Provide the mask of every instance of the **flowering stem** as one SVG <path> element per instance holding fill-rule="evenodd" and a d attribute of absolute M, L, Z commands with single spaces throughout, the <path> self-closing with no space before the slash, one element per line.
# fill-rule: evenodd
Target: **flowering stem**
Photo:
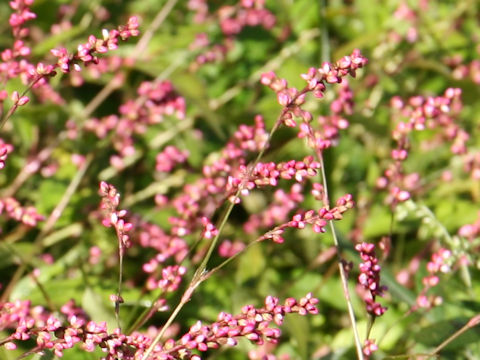
<path fill-rule="evenodd" d="M 367 325 L 366 335 L 365 338 L 368 339 L 369 339 L 371 331 L 373 327 L 374 321 L 375 323 L 376 316 L 372 315 L 373 314 L 368 314 L 368 318 Z"/>
<path fill-rule="evenodd" d="M 13 114 L 15 112 L 19 105 L 16 103 L 12 105 L 12 106 L 2 119 L 0 121 L 0 129 L 1 131 L 8 120 Z M 45 75 L 39 75 L 29 83 L 27 87 L 19 97 L 20 98 L 24 97 L 37 82 L 41 80 L 44 76 Z"/>
<path fill-rule="evenodd" d="M 219 224 L 217 233 L 210 244 L 207 253 L 201 263 L 196 270 L 190 283 L 183 295 L 181 300 L 151 344 L 141 359 L 146 360 L 153 350 L 153 349 L 163 336 L 168 327 L 169 327 L 185 304 L 189 301 L 195 289 L 212 274 L 206 271 L 208 262 L 215 248 L 224 227 L 236 203 L 236 201 L 239 197 L 243 188 L 268 147 L 271 139 L 276 130 L 278 129 L 282 122 L 283 117 L 288 110 L 288 108 L 284 108 L 271 130 L 262 148 L 254 161 L 249 167 L 249 169 L 232 200 L 229 204 Z"/>
<path fill-rule="evenodd" d="M 137 60 L 144 54 L 147 46 L 150 41 L 152 36 L 156 29 L 161 25 L 175 5 L 178 0 L 170 0 L 157 15 L 157 16 L 149 26 L 137 43 L 132 54 L 132 59 Z M 85 117 L 88 117 L 107 97 L 115 90 L 121 86 L 118 82 L 115 75 L 102 89 L 90 102 L 85 108 Z"/>
<path fill-rule="evenodd" d="M 159 333 L 152 342 L 144 354 L 141 360 L 146 360 L 152 352 L 155 347 L 163 336 L 165 332 L 186 302 L 188 302 L 194 291 L 199 285 L 212 274 L 206 270 L 208 263 L 230 214 L 247 184 L 252 178 L 252 176 L 259 162 L 269 145 L 272 137 L 275 132 L 284 121 L 291 120 L 292 114 L 299 109 L 298 104 L 303 102 L 306 94 L 314 89 L 318 92 L 322 92 L 325 88 L 324 83 L 314 78 L 315 74 L 312 73 L 313 68 L 309 71 L 309 75 L 305 75 L 309 82 L 302 91 L 297 91 L 292 95 L 282 94 L 279 102 L 284 106 L 281 112 L 256 158 L 247 168 L 245 172 L 234 196 L 228 198 L 230 202 L 221 218 L 216 234 L 210 243 L 206 254 L 202 261 L 195 272 L 190 283 L 184 293 L 181 300 Z M 354 314 L 348 290 L 348 286 L 345 272 L 340 255 L 339 246 L 334 227 L 332 222 L 330 222 L 339 261 L 339 266 L 350 315 L 354 331 L 357 349 L 359 351 L 358 358 L 363 360 L 363 356 L 362 349 L 356 327 Z M 323 181 L 326 185 L 326 178 L 323 166 L 323 161 L 321 152 L 317 149 L 317 155 L 321 161 L 322 175 Z M 333 81 L 332 76 L 336 82 L 340 82 L 335 69 L 335 74 L 329 74 L 329 81 Z M 324 202 L 326 206 L 326 211 L 329 211 L 328 200 L 328 195 L 324 191 Z M 342 62 L 341 67 L 350 66 L 351 62 L 350 58 Z M 271 85 L 273 80 L 267 77 L 262 83 Z M 361 67 L 364 61 L 361 57 L 359 64 L 354 66 Z M 356 52 L 354 55 L 359 56 Z"/>
<path fill-rule="evenodd" d="M 115 315 L 117 323 L 117 327 L 121 330 L 120 317 L 120 303 L 123 302 L 122 299 L 121 295 L 122 289 L 123 267 L 123 263 L 124 247 L 122 240 L 122 236 L 117 229 L 117 231 L 116 229 L 118 239 L 119 247 L 119 267 L 118 286 L 117 293 L 115 301 Z"/>

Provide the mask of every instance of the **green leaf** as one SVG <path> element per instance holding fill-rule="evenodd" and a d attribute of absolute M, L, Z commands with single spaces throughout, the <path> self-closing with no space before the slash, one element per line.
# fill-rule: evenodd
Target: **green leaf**
<path fill-rule="evenodd" d="M 389 233 L 392 219 L 390 210 L 386 206 L 382 205 L 374 205 L 371 209 L 363 229 L 364 236 L 368 238 L 381 236 Z"/>
<path fill-rule="evenodd" d="M 210 108 L 208 105 L 209 99 L 206 90 L 206 84 L 199 79 L 196 75 L 182 71 L 176 71 L 171 78 L 174 85 L 186 99 L 188 103 L 195 105 L 201 115 L 205 120 L 207 124 L 219 138 L 225 140 L 226 136 L 220 124 L 223 123 L 222 119 L 214 112 Z"/>
<path fill-rule="evenodd" d="M 264 270 L 266 265 L 266 261 L 262 249 L 262 247 L 257 245 L 258 246 L 253 246 L 248 249 L 247 252 L 240 257 L 239 263 L 235 277 L 237 283 L 241 284 L 246 282 L 251 279 L 259 277 Z"/>
<path fill-rule="evenodd" d="M 296 314 L 289 314 L 285 319 L 285 323 L 284 325 L 290 334 L 296 345 L 297 351 L 301 359 L 308 359 L 308 342 L 310 335 L 310 326 L 308 320 L 305 316 L 300 316 Z"/>
<path fill-rule="evenodd" d="M 32 120 L 32 116 L 23 116 L 21 111 L 17 112 L 9 121 L 11 121 L 13 125 L 14 131 L 19 138 L 22 148 L 26 149 L 31 147 L 37 140 L 37 133 L 36 124 Z"/>
<path fill-rule="evenodd" d="M 44 37 L 44 41 L 38 43 L 33 47 L 32 52 L 34 56 L 45 56 L 52 49 L 57 48 L 63 44 L 72 44 L 72 40 L 78 35 L 82 34 L 85 30 L 85 26 L 81 26 L 77 25 L 72 27 L 68 29 L 64 29 L 57 34 Z"/>
<path fill-rule="evenodd" d="M 42 284 L 52 300 L 58 305 L 62 305 L 72 298 L 79 298 L 79 290 L 83 290 L 83 281 L 80 277 L 60 278 L 55 278 L 59 275 L 63 275 L 68 267 L 78 260 L 80 248 L 79 246 L 75 246 L 68 251 L 65 255 L 57 259 L 52 265 L 41 263 L 36 259 L 34 261 L 34 266 L 38 267 L 40 271 L 38 281 Z M 41 292 L 31 278 L 30 275 L 25 275 L 16 285 L 11 295 L 11 299 L 22 299 L 29 298 L 38 303 L 43 303 L 45 300 Z M 28 244 L 30 247 L 28 251 L 21 252 L 21 254 L 30 254 L 32 250 L 31 248 L 32 244 Z M 15 244 L 16 247 L 21 244 Z"/>
<path fill-rule="evenodd" d="M 33 355 L 32 360 L 52 360 L 56 357 L 53 351 L 49 349 L 44 349 L 43 352 L 43 354 L 37 354 Z"/>
<path fill-rule="evenodd" d="M 38 190 L 36 207 L 38 212 L 42 214 L 49 214 L 55 207 L 59 202 L 63 195 L 68 185 L 64 181 L 60 181 L 54 178 L 49 178 L 51 179 L 46 179 L 41 182 Z"/>
<path fill-rule="evenodd" d="M 410 306 L 415 305 L 416 301 L 416 297 L 414 293 L 410 290 L 397 282 L 394 275 L 388 268 L 382 266 L 381 278 L 381 282 L 388 287 L 388 291 L 392 296 L 394 298 L 406 302 Z"/>
<path fill-rule="evenodd" d="M 111 307 L 106 306 L 106 302 L 104 298 L 98 293 L 90 287 L 87 287 L 84 292 L 82 298 L 82 308 L 86 311 L 93 321 L 98 322 L 106 321 L 109 333 L 113 330 L 118 327 L 114 314 L 113 306 Z"/>

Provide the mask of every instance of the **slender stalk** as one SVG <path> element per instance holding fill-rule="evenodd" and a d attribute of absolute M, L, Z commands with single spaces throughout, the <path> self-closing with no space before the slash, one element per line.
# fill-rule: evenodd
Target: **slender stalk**
<path fill-rule="evenodd" d="M 364 359 L 361 341 L 360 338 L 357 327 L 355 315 L 348 286 L 348 276 L 346 273 L 344 266 L 344 261 L 341 255 L 341 247 L 337 237 L 336 230 L 333 221 L 330 219 L 329 224 L 336 249 L 338 265 L 342 286 L 345 299 L 346 299 L 348 312 L 352 327 L 358 359 L 363 360 Z M 324 206 L 329 207 L 328 186 L 324 166 L 323 155 L 319 152 L 317 152 L 318 159 L 321 165 L 321 176 L 324 189 Z"/>
<path fill-rule="evenodd" d="M 122 238 L 122 234 L 117 230 L 117 234 L 119 245 L 119 270 L 118 281 L 117 294 L 115 300 L 115 315 L 117 323 L 117 327 L 121 330 L 120 315 L 120 304 L 124 302 L 121 296 L 122 291 L 123 273 L 123 267 L 124 247 Z"/>
<path fill-rule="evenodd" d="M 82 117 L 86 119 L 106 100 L 111 93 L 122 85 L 115 76 L 90 100 L 90 102 L 85 107 L 83 111 Z"/>
<path fill-rule="evenodd" d="M 149 27 L 144 33 L 144 34 L 138 42 L 134 52 L 134 57 L 137 58 L 145 51 L 147 46 L 156 30 L 158 29 L 168 16 L 178 1 L 179 0 L 169 0 L 163 7 L 152 22 Z"/>
<path fill-rule="evenodd" d="M 200 283 L 197 283 L 194 287 L 191 283 L 186 291 L 182 297 L 181 301 L 179 303 L 172 313 L 167 321 L 163 326 L 161 331 L 159 333 L 155 338 L 152 343 L 144 354 L 141 360 L 147 360 L 156 345 L 160 340 L 163 336 L 165 332 L 168 328 L 173 322 L 176 317 L 185 304 L 189 301 L 189 299 L 195 288 Z"/>
<path fill-rule="evenodd" d="M 153 302 L 151 306 L 150 307 L 146 307 L 144 310 L 129 327 L 125 333 L 125 334 L 129 335 L 138 330 L 148 319 L 152 317 L 159 308 L 157 301 L 164 295 L 164 291 L 163 291 L 157 296 L 157 300 Z M 136 307 L 133 310 L 135 313 Z M 138 304 L 139 300 L 137 300 Z M 135 314 L 132 315 L 135 316 Z"/>
<path fill-rule="evenodd" d="M 437 354 L 444 348 L 454 340 L 467 331 L 472 328 L 480 324 L 480 315 L 475 315 L 477 316 L 472 317 L 463 327 L 453 334 L 439 345 L 433 350 L 432 355 L 436 355 Z"/>
<path fill-rule="evenodd" d="M 385 359 L 406 359 L 419 358 L 423 359 L 428 358 L 439 358 L 439 352 L 443 349 L 449 344 L 467 331 L 474 327 L 478 326 L 480 323 L 480 315 L 478 314 L 470 319 L 465 325 L 445 340 L 439 345 L 430 353 L 424 354 L 406 354 L 394 355 L 386 356 Z"/>

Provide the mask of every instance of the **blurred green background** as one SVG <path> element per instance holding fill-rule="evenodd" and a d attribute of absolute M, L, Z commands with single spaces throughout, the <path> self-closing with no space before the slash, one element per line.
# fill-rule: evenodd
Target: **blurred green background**
<path fill-rule="evenodd" d="M 336 61 L 358 47 L 370 62 L 349 83 L 354 92 L 355 110 L 348 129 L 342 132 L 338 146 L 324 152 L 331 200 L 351 192 L 358 205 L 336 224 L 345 258 L 355 264 L 349 279 L 353 295 L 359 260 L 352 246 L 352 230 L 359 229 L 362 239 L 373 243 L 390 234 L 392 249 L 382 265 L 382 282 L 390 288 L 382 302 L 390 309 L 375 323 L 371 337 L 377 339 L 380 350 L 372 357 L 382 359 L 392 355 L 428 353 L 479 312 L 478 241 L 469 241 L 454 236 L 460 227 L 477 219 L 480 184 L 464 171 L 461 157 L 451 155 L 448 144 L 441 143 L 434 147 L 421 146 L 436 136 L 433 130 L 416 133 L 411 140 L 411 153 L 404 167 L 421 175 L 423 190 L 409 203 L 398 208 L 394 216 L 384 201 L 386 194 L 376 189 L 376 180 L 387 167 L 394 144 L 390 134 L 394 126 L 389 100 L 394 96 L 439 96 L 449 87 L 461 87 L 463 108 L 457 122 L 470 134 L 469 149 L 474 154 L 479 146 L 480 72 L 478 38 L 480 33 L 478 1 L 266 0 L 266 8 L 276 16 L 274 28 L 246 27 L 235 37 L 225 58 L 194 69 L 193 62 L 202 50 L 188 49 L 198 33 L 206 33 L 213 44 L 224 44 L 225 38 L 218 23 L 217 10 L 235 1 L 208 1 L 211 16 L 204 23 L 196 23 L 187 1 L 83 1 L 37 0 L 32 7 L 38 18 L 30 22 L 31 63 L 53 61 L 48 50 L 62 45 L 73 51 L 90 33 L 100 37 L 102 28 L 112 29 L 132 15 L 138 15 L 142 32 L 152 37 L 140 54 L 134 39 L 119 44 L 119 49 L 105 56 L 136 57 L 134 64 L 125 63 L 98 78 L 86 69 L 82 86 L 72 86 L 72 76 L 57 76 L 51 80 L 52 87 L 67 101 L 63 104 L 41 103 L 37 99 L 18 111 L 2 131 L 2 138 L 16 146 L 0 176 L 3 194 L 13 191 L 22 204 L 33 204 L 41 214 L 49 214 L 61 199 L 78 170 L 70 161 L 71 154 L 91 154 L 91 164 L 52 233 L 35 243 L 39 230 L 29 229 L 2 218 L 0 281 L 6 287 L 18 266 L 18 254 L 25 254 L 30 266 L 41 270 L 40 279 L 52 301 L 58 306 L 73 298 L 96 320 L 114 320 L 108 295 L 116 291 L 117 245 L 113 231 L 108 231 L 90 213 L 99 207 L 98 182 L 106 179 L 120 190 L 126 209 L 167 230 L 173 209 L 157 210 L 152 196 L 161 191 L 172 198 L 181 193 L 183 185 L 202 177 L 201 168 L 217 156 L 239 124 L 253 124 L 254 115 L 262 114 L 269 130 L 281 111 L 274 93 L 259 83 L 260 73 L 272 70 L 298 88 L 305 86 L 299 75 L 325 61 Z M 220 311 L 235 313 L 245 304 L 261 305 L 266 295 L 300 297 L 311 291 L 320 299 L 318 316 L 287 316 L 282 339 L 274 354 L 288 354 L 291 359 L 355 359 L 352 335 L 334 256 L 322 258 L 333 246 L 332 234 L 316 234 L 308 229 L 287 232 L 285 244 L 261 243 L 227 266 L 200 287 L 177 319 L 181 335 L 196 321 L 213 322 Z M 186 119 L 169 116 L 142 135 L 135 135 L 135 155 L 127 160 L 128 164 L 121 172 L 110 165 L 109 158 L 115 153 L 111 134 L 102 140 L 85 131 L 79 139 L 57 141 L 68 120 L 81 125 L 89 118 L 117 114 L 120 104 L 137 97 L 139 83 L 155 79 L 168 79 L 187 104 Z M 468 252 L 472 266 L 454 266 L 452 272 L 443 276 L 433 293 L 443 298 L 443 305 L 428 311 L 409 311 L 422 287 L 422 278 L 427 275 L 426 264 L 433 249 L 440 246 L 452 248 L 456 257 Z M 141 295 L 142 264 L 153 255 L 135 246 L 126 256 L 123 316 L 126 323 L 135 319 L 154 294 Z M 271 201 L 274 189 L 255 191 L 234 211 L 222 237 L 249 243 L 262 234 L 246 234 L 241 227 L 250 214 L 261 212 Z M 300 160 L 311 152 L 291 128 L 277 131 L 262 161 Z M 455 340 L 439 354 L 443 359 L 474 359 L 480 357 L 479 331 L 474 329 Z M 190 152 L 185 168 L 166 174 L 155 173 L 155 156 L 168 144 Z M 44 165 L 59 166 L 53 175 L 32 174 L 15 190 L 15 179 L 28 160 L 48 146 L 55 148 Z M 10 299 L 30 299 L 35 304 L 45 305 L 45 297 L 25 274 L 12 291 Z M 315 115 L 328 115 L 337 90 L 330 85 L 323 100 L 309 98 L 305 107 Z M 206 352 L 207 359 L 245 359 L 252 345 L 242 340 L 237 348 Z M 11 47 L 8 2 L 0 2 L 1 49 Z M 90 114 L 88 105 L 119 73 L 124 81 Z M 415 259 L 420 262 L 407 287 L 398 283 L 395 276 Z M 367 322 L 364 306 L 357 295 L 353 300 L 363 339 Z M 105 261 L 93 266 L 87 265 L 91 245 L 101 247 Z M 99 356 L 76 349 L 66 352 L 63 359 L 95 359 Z M 9 92 L 25 88 L 17 78 L 4 85 Z M 168 316 L 160 312 L 147 325 L 160 326 Z M 10 352 L 0 348 L 0 358 L 13 359 L 22 351 Z M 51 253 L 56 263 L 47 265 L 37 254 Z M 303 209 L 320 206 L 306 194 Z M 181 290 L 166 299 L 173 308 L 181 295 Z M 64 30 L 51 35 L 51 27 L 60 20 Z M 166 17 L 158 28 L 154 21 L 163 10 Z M 451 182 L 441 180 L 446 169 L 453 173 Z M 190 258 L 186 263 L 191 277 L 195 266 Z M 185 239 L 192 245 L 199 234 L 193 234 Z M 284 180 L 278 186 L 288 190 L 292 184 Z M 52 359 L 46 355 L 34 359 Z"/>

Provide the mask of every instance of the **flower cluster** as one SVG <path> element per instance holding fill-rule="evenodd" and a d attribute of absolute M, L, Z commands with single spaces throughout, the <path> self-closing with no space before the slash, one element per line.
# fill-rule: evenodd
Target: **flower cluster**
<path fill-rule="evenodd" d="M 377 345 L 373 339 L 366 339 L 364 342 L 363 349 L 363 353 L 367 359 L 376 351 L 378 350 L 378 346 Z"/>
<path fill-rule="evenodd" d="M 308 72 L 301 77 L 307 82 L 307 86 L 301 91 L 292 87 L 288 87 L 288 82 L 284 79 L 280 78 L 273 72 L 268 72 L 261 75 L 261 83 L 269 87 L 276 92 L 278 102 L 284 109 L 281 116 L 281 121 L 287 126 L 293 127 L 297 125 L 295 118 L 300 118 L 305 123 L 310 123 L 314 116 L 308 111 L 303 109 L 302 106 L 305 102 L 305 97 L 308 92 L 313 92 L 314 96 L 318 98 L 322 98 L 326 89 L 326 84 L 341 83 L 343 78 L 349 75 L 355 77 L 357 70 L 367 64 L 367 59 L 361 54 L 359 50 L 354 50 L 350 56 L 345 56 L 334 64 L 326 62 L 319 68 L 310 68 Z"/>
<path fill-rule="evenodd" d="M 182 151 L 174 146 L 167 146 L 163 151 L 156 156 L 156 170 L 160 172 L 170 172 L 174 168 L 176 164 L 180 164 L 185 162 L 189 156 L 188 151 Z"/>
<path fill-rule="evenodd" d="M 287 298 L 282 306 L 277 298 L 269 296 L 265 299 L 265 307 L 257 308 L 251 305 L 244 306 L 240 314 L 235 316 L 224 312 L 220 313 L 216 322 L 209 325 L 204 325 L 199 321 L 191 327 L 189 331 L 178 341 L 172 339 L 165 341 L 161 347 L 157 346 L 151 356 L 155 359 L 172 360 L 180 358 L 184 359 L 201 360 L 201 356 L 195 353 L 194 349 L 204 353 L 209 349 L 216 349 L 223 345 L 236 346 L 238 338 L 243 337 L 258 345 L 262 345 L 265 341 L 276 343 L 281 335 L 280 329 L 271 326 L 271 324 L 281 325 L 286 314 L 296 313 L 300 315 L 317 314 L 318 310 L 316 306 L 318 299 L 314 298 L 312 294 L 308 294 L 299 300 Z M 142 354 L 141 350 L 136 354 Z"/>
<path fill-rule="evenodd" d="M 273 199 L 266 209 L 261 212 L 255 213 L 250 216 L 248 220 L 244 223 L 243 227 L 246 233 L 253 233 L 259 229 L 268 229 L 277 224 L 286 222 L 291 211 L 297 208 L 300 203 L 304 200 L 303 187 L 300 183 L 294 183 L 291 187 L 290 192 L 286 192 L 282 189 L 277 189 L 273 195 Z"/>
<path fill-rule="evenodd" d="M 194 70 L 200 66 L 205 64 L 224 59 L 227 52 L 233 48 L 233 39 L 246 27 L 251 27 L 260 26 L 269 31 L 275 25 L 276 19 L 274 15 L 265 6 L 265 0 L 240 0 L 236 5 L 221 5 L 215 13 L 209 15 L 209 8 L 206 0 L 189 0 L 188 7 L 190 10 L 195 12 L 194 20 L 199 23 L 204 23 L 208 21 L 212 21 L 219 26 L 224 37 L 220 43 L 210 43 L 207 33 L 202 33 L 197 35 L 194 42 L 190 45 L 191 50 L 202 51 L 196 57 L 191 66 Z"/>
<path fill-rule="evenodd" d="M 175 266 L 167 266 L 162 269 L 161 274 L 161 278 L 158 280 L 153 277 L 149 277 L 147 281 L 146 286 L 148 290 L 160 289 L 164 293 L 177 291 L 183 277 L 186 273 L 187 269 L 183 266 L 173 265 Z M 146 272 L 150 272 L 154 270 L 149 271 L 146 270 L 151 270 L 144 266 L 143 268 Z"/>
<path fill-rule="evenodd" d="M 105 354 L 103 360 L 123 359 L 128 360 L 140 359 L 152 341 L 148 336 L 137 333 L 125 336 L 118 328 L 109 334 L 105 322 L 97 323 L 90 320 L 85 312 L 71 301 L 61 308 L 62 317 L 56 316 L 40 306 L 32 306 L 29 300 L 4 303 L 0 305 L 0 327 L 1 331 L 14 330 L 10 335 L 0 341 L 8 349 L 17 349 L 16 343 L 33 339 L 37 344 L 27 354 L 41 353 L 49 348 L 59 357 L 63 357 L 64 351 L 79 343 L 89 353 L 100 347 Z M 300 315 L 318 314 L 316 305 L 319 301 L 310 294 L 298 300 L 288 297 L 282 306 L 277 298 L 269 296 L 265 299 L 265 306 L 258 309 L 251 305 L 243 306 L 241 314 L 235 316 L 224 312 L 220 313 L 216 322 L 210 325 L 204 325 L 198 321 L 178 342 L 172 339 L 168 340 L 161 346 L 156 346 L 150 359 L 174 360 L 180 356 L 184 359 L 202 359 L 191 350 L 205 351 L 225 344 L 235 346 L 238 338 L 243 337 L 257 344 L 263 344 L 264 341 L 277 342 L 281 334 L 280 330 L 270 324 L 281 325 L 286 314 L 296 313 Z"/>
<path fill-rule="evenodd" d="M 136 232 L 134 238 L 142 248 L 152 248 L 157 252 L 156 256 L 148 262 L 143 265 L 143 270 L 148 273 L 151 273 L 156 270 L 159 264 L 164 262 L 173 257 L 176 263 L 180 263 L 187 253 L 188 247 L 184 239 L 176 235 L 170 235 L 163 230 L 157 225 L 142 221 L 138 221 L 135 225 Z"/>
<path fill-rule="evenodd" d="M 107 29 L 102 31 L 103 38 L 99 39 L 92 35 L 89 36 L 87 43 L 78 45 L 77 52 L 74 54 L 69 54 L 66 48 L 52 49 L 51 54 L 58 58 L 56 65 L 52 67 L 46 67 L 38 73 L 42 75 L 48 75 L 57 67 L 64 73 L 68 73 L 73 69 L 80 72 L 79 62 L 86 66 L 92 63 L 97 63 L 98 61 L 96 54 L 102 54 L 117 49 L 119 39 L 124 40 L 139 35 L 138 25 L 138 21 L 136 17 L 130 17 L 126 25 L 124 26 L 119 26 L 118 29 L 108 31 Z"/>
<path fill-rule="evenodd" d="M 23 207 L 20 204 L 17 200 L 11 197 L 6 197 L 8 198 L 0 199 L 0 214 L 5 213 L 10 218 L 32 227 L 36 226 L 38 222 L 44 220 L 44 216 L 38 213 L 38 212 L 33 206 Z"/>
<path fill-rule="evenodd" d="M 201 220 L 203 226 L 202 237 L 207 239 L 211 239 L 218 235 L 218 230 L 215 226 L 208 218 L 204 216 Z"/>
<path fill-rule="evenodd" d="M 13 147 L 11 144 L 5 143 L 1 138 L 0 141 L 0 169 L 3 169 L 5 166 L 5 162 L 8 156 L 8 154 L 12 152 L 13 151 Z"/>
<path fill-rule="evenodd" d="M 242 0 L 235 6 L 223 6 L 218 10 L 218 14 L 221 30 L 227 36 L 232 36 L 241 32 L 244 27 L 262 26 L 266 29 L 271 29 L 275 24 L 276 18 L 270 11 L 265 8 L 265 0 Z"/>
<path fill-rule="evenodd" d="M 382 177 L 378 179 L 377 186 L 382 189 L 388 189 L 387 203 L 393 205 L 408 200 L 419 187 L 420 176 L 416 173 L 405 173 L 403 163 L 407 160 L 411 144 L 410 137 L 413 132 L 428 129 L 434 129 L 438 131 L 440 137 L 434 140 L 439 143 L 449 140 L 452 144 L 450 148 L 453 154 L 463 154 L 467 151 L 466 142 L 470 135 L 456 123 L 456 116 L 461 108 L 460 96 L 461 89 L 450 88 L 445 91 L 444 96 L 430 97 L 415 96 L 405 102 L 398 97 L 394 97 L 391 102 L 392 108 L 398 111 L 399 119 L 392 133 L 392 137 L 396 143 L 396 147 L 391 152 L 391 164 Z M 430 147 L 436 146 L 435 141 Z M 409 119 L 404 122 L 400 119 Z"/>
<path fill-rule="evenodd" d="M 135 360 L 135 351 L 139 348 L 146 348 L 149 344 L 150 339 L 140 334 L 134 334 L 130 336 L 122 334 L 118 329 L 109 334 L 105 322 L 99 323 L 91 321 L 85 313 L 72 302 L 65 304 L 61 309 L 62 316 L 56 316 L 40 306 L 32 306 L 30 301 L 16 301 L 11 303 L 7 302 L 0 305 L 0 322 L 2 330 L 13 329 L 13 333 L 1 341 L 8 349 L 15 349 L 19 341 L 35 340 L 36 345 L 27 354 L 43 353 L 48 349 L 52 350 L 56 356 L 60 357 L 64 356 L 64 351 L 80 343 L 84 350 L 91 352 L 100 347 L 105 354 L 101 359 L 106 360 L 122 359 Z"/>
<path fill-rule="evenodd" d="M 323 150 L 335 145 L 338 143 L 339 131 L 345 129 L 350 125 L 344 115 L 351 115 L 353 112 L 353 93 L 350 88 L 347 80 L 343 80 L 338 88 L 338 97 L 330 104 L 331 115 L 323 116 L 318 117 L 316 126 L 314 127 L 311 122 L 302 122 L 299 126 L 298 138 L 307 138 L 309 146 L 315 149 Z"/>
<path fill-rule="evenodd" d="M 183 119 L 185 115 L 185 102 L 184 98 L 178 95 L 169 81 L 156 81 L 154 82 L 143 82 L 140 86 L 137 91 L 139 97 L 135 101 L 131 100 L 126 102 L 119 107 L 119 111 L 120 115 L 111 115 L 105 116 L 99 119 L 95 118 L 91 118 L 86 121 L 84 125 L 85 130 L 95 133 L 98 138 L 104 138 L 110 134 L 114 135 L 112 140 L 114 147 L 118 154 L 111 156 L 110 160 L 112 165 L 118 169 L 123 169 L 125 165 L 125 157 L 134 155 L 136 151 L 134 145 L 135 143 L 134 134 L 143 134 L 147 131 L 148 126 L 162 122 L 165 116 L 175 116 L 180 119 Z M 176 153 L 172 147 L 164 150 L 166 156 L 174 157 L 176 162 L 181 162 L 185 161 L 186 153 L 178 151 Z M 160 170 L 163 165 L 159 165 Z"/>
<path fill-rule="evenodd" d="M 97 39 L 94 35 L 90 36 L 87 43 L 79 45 L 76 54 L 71 54 L 64 48 L 52 49 L 51 54 L 58 59 L 55 64 L 47 65 L 41 62 L 36 65 L 30 62 L 28 58 L 31 53 L 31 49 L 24 40 L 30 33 L 29 29 L 23 26 L 26 22 L 36 18 L 36 14 L 31 11 L 30 7 L 34 0 L 16 0 L 8 2 L 14 11 L 11 15 L 9 20 L 15 40 L 12 48 L 3 50 L 1 54 L 0 71 L 0 78 L 4 81 L 13 78 L 19 78 L 34 91 L 39 101 L 49 100 L 57 104 L 63 104 L 64 102 L 60 94 L 54 91 L 48 82 L 48 77 L 55 75 L 55 69 L 59 68 L 63 73 L 68 73 L 73 69 L 79 72 L 81 64 L 87 65 L 98 62 L 97 54 L 104 53 L 117 48 L 119 39 L 124 40 L 139 34 L 137 17 L 131 17 L 125 26 L 120 26 L 115 30 L 103 30 L 103 39 Z M 19 106 L 26 104 L 30 100 L 26 95 L 20 96 L 16 90 L 12 95 L 13 104 L 6 116 L 7 118 L 13 114 Z M 6 91 L 2 90 L 0 96 L 1 106 L 7 96 Z"/>
<path fill-rule="evenodd" d="M 257 187 L 266 186 L 276 186 L 280 179 L 290 180 L 294 178 L 297 182 L 301 182 L 306 178 L 315 176 L 321 164 L 314 160 L 312 156 L 306 156 L 303 161 L 299 161 L 291 160 L 287 162 L 275 163 L 274 162 L 264 163 L 258 162 L 252 171 L 245 165 L 239 166 L 239 174 L 228 178 L 227 190 L 230 194 L 230 200 L 236 202 L 240 202 L 239 198 L 234 195 L 240 187 L 242 195 L 246 195 L 252 190 Z"/>
<path fill-rule="evenodd" d="M 29 29 L 23 27 L 24 23 L 31 20 L 36 18 L 36 14 L 31 11 L 30 7 L 34 1 L 32 0 L 14 0 L 9 2 L 10 7 L 16 12 L 11 14 L 9 19 L 9 23 L 12 28 L 13 36 L 18 39 L 26 37 L 29 33 Z M 22 41 L 20 41 L 15 44 L 15 48 L 23 50 L 19 52 L 20 55 L 23 51 L 23 56 L 29 54 L 30 50 L 22 46 Z"/>
<path fill-rule="evenodd" d="M 362 288 L 367 291 L 364 297 L 367 311 L 371 316 L 376 317 L 383 315 L 387 308 L 384 307 L 379 303 L 375 301 L 377 296 L 382 297 L 387 288 L 386 286 L 380 285 L 380 272 L 381 268 L 375 253 L 375 244 L 365 243 L 356 244 L 355 249 L 359 252 L 362 263 L 359 264 L 360 273 L 358 281 Z"/>
<path fill-rule="evenodd" d="M 107 227 L 113 226 L 115 228 L 119 242 L 119 248 L 123 252 L 125 248 L 130 245 L 129 235 L 127 233 L 132 230 L 133 224 L 122 219 L 127 215 L 127 210 L 117 210 L 118 204 L 119 206 L 120 195 L 114 186 L 102 181 L 100 184 L 99 193 L 102 198 L 100 206 L 104 216 L 103 217 L 102 224 Z"/>
<path fill-rule="evenodd" d="M 317 211 L 309 210 L 304 213 L 295 214 L 290 221 L 281 225 L 276 227 L 260 237 L 258 241 L 269 239 L 277 243 L 283 243 L 284 239 L 282 235 L 287 228 L 292 228 L 301 229 L 305 228 L 307 224 L 312 226 L 313 231 L 319 233 L 323 233 L 326 231 L 325 227 L 328 221 L 335 220 L 339 220 L 343 218 L 343 214 L 349 209 L 353 208 L 354 204 L 352 195 L 347 194 L 338 199 L 335 207 L 331 209 L 323 208 Z"/>
<path fill-rule="evenodd" d="M 418 307 L 427 309 L 441 304 L 443 300 L 440 296 L 431 295 L 427 297 L 427 293 L 430 289 L 438 284 L 440 280 L 437 274 L 442 273 L 449 273 L 451 270 L 451 266 L 452 254 L 450 250 L 441 247 L 438 251 L 432 254 L 431 259 L 427 264 L 427 270 L 429 274 L 423 278 L 422 282 L 423 284 L 423 289 L 417 297 L 416 303 Z"/>

